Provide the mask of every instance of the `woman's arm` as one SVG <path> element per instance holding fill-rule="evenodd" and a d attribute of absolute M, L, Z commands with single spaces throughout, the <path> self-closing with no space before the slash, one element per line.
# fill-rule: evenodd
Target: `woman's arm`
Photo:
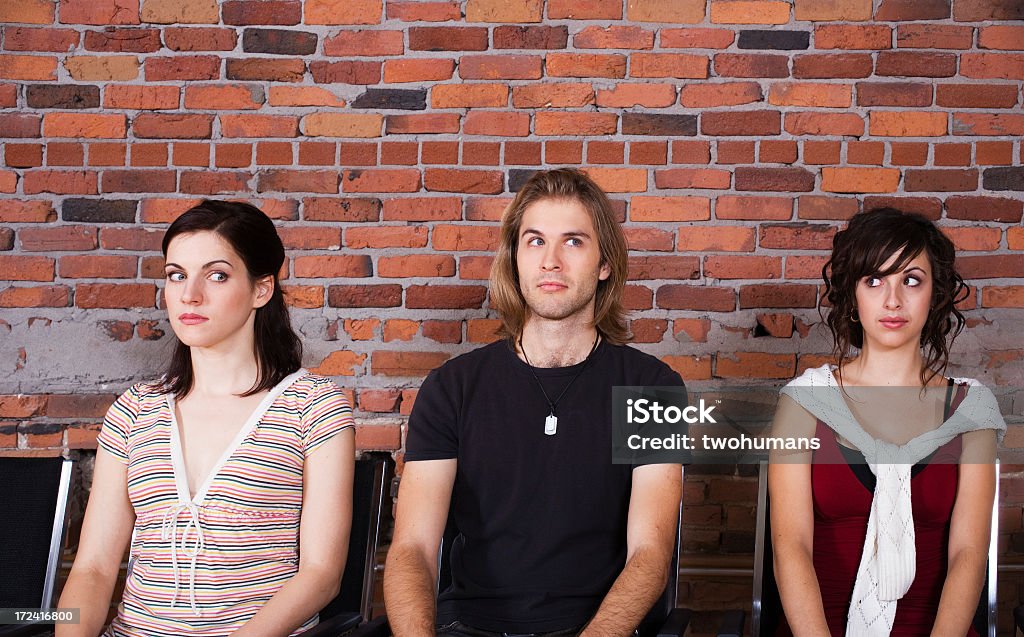
<path fill-rule="evenodd" d="M 788 622 L 794 635 L 829 635 L 819 587 L 813 563 L 813 541 L 814 525 L 811 480 L 811 454 L 807 452 L 773 455 L 768 474 L 771 509 L 770 531 L 772 538 L 775 575 L 786 618 L 799 618 Z M 772 436 L 809 438 L 814 436 L 816 419 L 788 396 L 781 396 L 773 422 Z"/>
<path fill-rule="evenodd" d="M 285 636 L 290 634 L 337 595 L 346 560 L 351 524 L 352 497 L 355 449 L 353 428 L 348 428 L 330 438 L 306 458 L 303 473 L 303 499 L 299 533 L 299 569 L 256 614 L 234 634 L 238 637 L 263 636 Z"/>
<path fill-rule="evenodd" d="M 121 562 L 134 525 L 135 515 L 127 492 L 127 466 L 101 447 L 97 453 L 93 479 L 76 558 L 58 604 L 59 608 L 78 608 L 81 612 L 79 624 L 56 624 L 56 637 L 93 637 L 101 631 L 106 621 Z"/>
<path fill-rule="evenodd" d="M 961 637 L 967 634 L 977 608 L 984 580 L 991 527 L 992 508 L 995 495 L 995 432 L 991 430 L 979 430 L 964 434 L 956 497 L 951 519 L 949 539 L 947 572 L 932 633 L 932 637 L 949 636 Z"/>

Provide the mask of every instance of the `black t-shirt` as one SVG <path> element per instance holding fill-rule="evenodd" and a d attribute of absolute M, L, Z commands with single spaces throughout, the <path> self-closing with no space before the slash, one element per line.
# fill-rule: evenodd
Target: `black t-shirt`
<path fill-rule="evenodd" d="M 590 620 L 625 563 L 626 525 L 633 466 L 611 464 L 612 387 L 617 385 L 682 386 L 680 375 L 654 357 L 627 346 L 614 346 L 602 341 L 587 362 L 566 368 L 533 368 L 553 401 L 582 367 L 586 367 L 557 404 L 557 434 L 545 436 L 544 423 L 550 409 L 528 366 L 518 358 L 508 341 L 500 341 L 458 357 L 430 373 L 420 389 L 409 423 L 405 461 L 457 458 L 458 464 L 450 510 L 460 533 L 451 550 L 452 585 L 438 597 L 438 625 L 457 620 L 482 629 L 509 632 L 545 632 L 578 626 Z"/>

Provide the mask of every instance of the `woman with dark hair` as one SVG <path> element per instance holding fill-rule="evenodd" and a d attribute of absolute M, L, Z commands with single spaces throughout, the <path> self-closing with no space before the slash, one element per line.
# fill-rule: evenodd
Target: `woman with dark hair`
<path fill-rule="evenodd" d="M 315 625 L 318 610 L 336 595 L 344 565 L 350 526 L 354 449 L 351 409 L 342 392 L 330 381 L 301 369 L 301 343 L 292 329 L 277 275 L 285 259 L 284 249 L 271 220 L 257 208 L 243 203 L 206 201 L 181 215 L 168 229 L 163 240 L 166 280 L 163 297 L 177 342 L 166 374 L 157 382 L 137 384 L 121 395 L 107 413 L 100 436 L 93 481 L 77 557 L 61 598 L 60 608 L 81 608 L 81 623 L 57 625 L 58 635 L 97 635 L 103 628 L 125 548 L 131 538 L 130 558 L 123 597 L 107 635 L 291 635 Z"/>
<path fill-rule="evenodd" d="M 818 438 L 817 451 L 774 455 L 769 470 L 772 536 L 776 577 L 788 625 L 781 634 L 881 636 L 975 635 L 972 623 L 983 583 L 995 485 L 994 462 L 996 441 L 1006 428 L 992 394 L 975 380 L 946 378 L 950 345 L 965 323 L 956 305 L 967 296 L 965 284 L 956 271 L 953 244 L 928 218 L 888 208 L 857 214 L 834 239 L 832 256 L 823 269 L 835 364 L 809 370 L 783 388 L 773 427 L 773 436 Z"/>

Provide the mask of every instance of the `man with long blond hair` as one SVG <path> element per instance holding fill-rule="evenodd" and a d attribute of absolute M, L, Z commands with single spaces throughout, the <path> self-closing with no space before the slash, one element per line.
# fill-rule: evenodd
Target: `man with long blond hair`
<path fill-rule="evenodd" d="M 665 587 L 669 572 L 682 485 L 679 464 L 620 465 L 611 463 L 612 386 L 682 386 L 679 376 L 659 360 L 623 344 L 630 338 L 621 299 L 627 274 L 627 246 L 608 197 L 584 173 L 570 168 L 534 173 L 505 211 L 490 283 L 491 303 L 502 318 L 501 340 L 454 359 L 432 372 L 421 387 L 410 421 L 394 537 L 385 569 L 385 601 L 391 628 L 396 636 L 499 637 L 503 635 L 630 635 Z M 435 597 L 438 546 L 450 514 L 459 532 L 451 551 L 452 585 Z"/>

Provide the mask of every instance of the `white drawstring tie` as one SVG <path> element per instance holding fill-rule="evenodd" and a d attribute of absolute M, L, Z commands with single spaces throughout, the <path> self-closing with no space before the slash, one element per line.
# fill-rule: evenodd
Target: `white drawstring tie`
<path fill-rule="evenodd" d="M 195 591 L 195 581 L 197 558 L 205 546 L 205 540 L 199 517 L 199 508 L 192 502 L 184 502 L 168 509 L 161 522 L 161 539 L 164 541 L 171 540 L 171 564 L 174 575 L 174 593 L 171 603 L 171 608 L 175 606 L 179 588 L 179 577 L 177 555 L 179 549 L 185 556 L 191 560 L 189 574 L 189 592 L 191 609 L 197 617 L 202 615 L 196 604 Z M 182 531 L 179 544 L 177 538 L 177 521 L 182 512 L 187 512 L 189 516 Z M 190 546 L 187 542 L 189 530 L 193 528 L 194 538 Z"/>

